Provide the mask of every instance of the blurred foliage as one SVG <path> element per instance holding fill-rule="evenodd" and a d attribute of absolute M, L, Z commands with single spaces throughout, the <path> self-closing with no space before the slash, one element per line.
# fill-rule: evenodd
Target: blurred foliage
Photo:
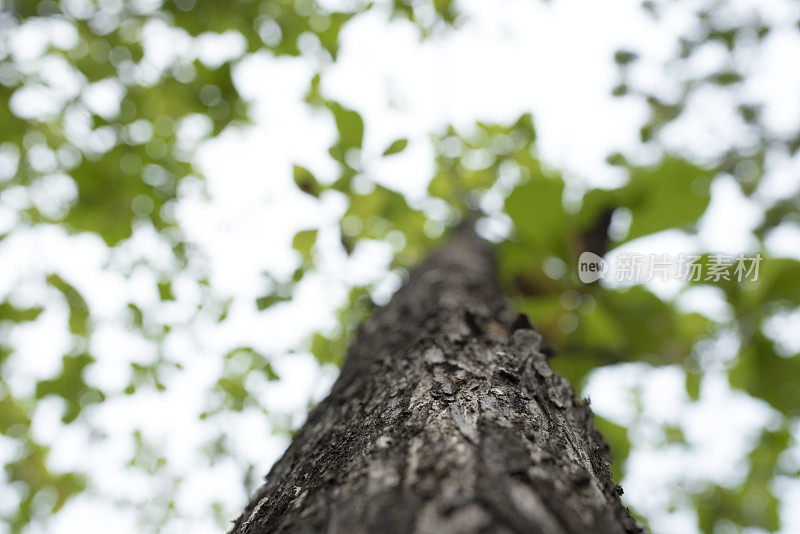
<path fill-rule="evenodd" d="M 664 68 L 680 87 L 672 95 L 637 86 L 633 72 L 645 57 L 634 49 L 622 49 L 613 56 L 621 77 L 612 94 L 641 101 L 650 110 L 640 140 L 660 156 L 642 164 L 633 155 L 611 154 L 608 161 L 626 178 L 616 189 L 583 188 L 578 203 L 570 192 L 574 183 L 538 159 L 533 118 L 526 114 L 508 124 L 476 123 L 472 129 L 447 128 L 430 138 L 436 155 L 426 203 L 412 202 L 396 190 L 367 181 L 362 166 L 366 122 L 357 111 L 326 97 L 319 83 L 326 67 L 337 59 L 339 34 L 350 19 L 377 6 L 353 1 L 345 11 L 330 11 L 313 0 L 202 0 L 104 1 L 0 0 L 0 154 L 18 163 L 0 183 L 0 193 L 23 190 L 27 199 L 18 211 L 17 230 L 49 225 L 100 237 L 109 248 L 122 248 L 138 228 L 151 228 L 170 245 L 171 267 L 158 267 L 154 290 L 164 304 L 181 302 L 176 280 L 187 272 L 204 294 L 200 309 L 213 312 L 216 321 L 225 322 L 232 302 L 215 295 L 174 215 L 180 186 L 197 179 L 193 155 L 200 142 L 249 121 L 248 106 L 236 87 L 235 66 L 252 53 L 267 51 L 272 57 L 313 55 L 319 71 L 304 94 L 307 105 L 330 116 L 338 134 L 328 151 L 338 170 L 334 180 L 319 180 L 310 169 L 295 164 L 292 177 L 299 190 L 316 200 L 332 191 L 348 200 L 338 231 L 342 249 L 349 256 L 371 241 L 388 241 L 394 253 L 390 268 L 402 274 L 443 238 L 442 229 L 474 210 L 509 221 L 514 230 L 498 246 L 501 281 L 519 308 L 529 315 L 558 355 L 553 365 L 579 389 L 592 370 L 625 362 L 684 366 L 688 397 L 697 402 L 705 374 L 719 368 L 702 357 L 698 347 L 724 332 L 736 333 L 739 353 L 723 365 L 732 386 L 768 403 L 782 415 L 778 426 L 766 430 L 750 453 L 748 474 L 739 486 L 688 488 L 704 533 L 726 523 L 775 531 L 780 521 L 773 484 L 777 476 L 797 476 L 781 459 L 792 442 L 788 429 L 797 423 L 800 407 L 800 355 L 783 353 L 764 331 L 765 320 L 800 307 L 800 261 L 767 257 L 756 282 L 739 283 L 732 277 L 686 285 L 718 287 L 733 313 L 725 321 L 683 311 L 674 300 L 661 299 L 643 284 L 621 287 L 578 281 L 577 260 L 584 250 L 602 256 L 627 242 L 670 229 L 693 234 L 710 201 L 710 184 L 716 176 L 734 176 L 745 197 L 755 194 L 774 153 L 793 155 L 800 149 L 800 136 L 771 131 L 761 112 L 763 103 L 746 100 L 739 88 L 748 76 L 735 61 L 740 48 L 761 46 L 775 29 L 755 15 L 727 16 L 725 2 L 701 2 L 695 16 L 698 26 L 678 41 L 678 53 Z M 15 390 L 9 364 L 14 349 L 4 334 L 0 349 L 0 432 L 13 445 L 14 457 L 5 464 L 5 482 L 13 487 L 20 504 L 3 518 L 13 533 L 49 516 L 92 483 L 81 473 L 54 471 L 48 463 L 49 445 L 35 441 L 30 424 L 40 399 L 59 398 L 64 425 L 86 423 L 85 412 L 115 395 L 131 395 L 142 389 L 165 390 L 165 377 L 182 369 L 166 356 L 165 339 L 180 323 L 128 302 L 126 325 L 158 348 L 154 360 L 130 364 L 130 380 L 120 392 L 100 390 L 85 379 L 97 359 L 91 354 L 96 325 L 86 299 L 64 274 L 50 273 L 41 283 L 53 292 L 50 307 L 66 309 L 69 348 L 53 376 L 38 379 L 31 391 Z M 219 370 L 202 417 L 254 408 L 275 419 L 273 427 L 292 427 L 259 403 L 254 384 L 280 380 L 267 355 L 244 345 L 219 356 Z M 667 144 L 664 134 L 679 126 L 695 97 L 710 88 L 730 97 L 749 144 L 724 146 L 714 155 L 701 155 Z M 373 308 L 372 287 L 354 286 L 338 313 L 336 329 L 313 334 L 305 347 L 322 363 L 340 364 L 357 329 Z M 319 228 L 305 228 L 291 241 L 300 265 L 288 280 L 265 274 L 267 289 L 252 304 L 263 311 L 291 299 L 298 284 L 318 268 Z M 410 20 L 424 38 L 461 22 L 453 0 L 393 1 L 384 7 L 390 17 Z M 44 308 L 4 296 L 0 306 L 0 333 L 9 333 L 41 318 Z M 770 231 L 784 223 L 800 221 L 799 197 L 772 202 L 756 232 L 760 248 Z M 9 39 L 36 24 L 49 36 L 43 55 L 32 60 L 11 55 Z M 598 427 L 612 445 L 614 477 L 622 477 L 630 445 L 628 429 L 598 417 Z M 194 38 L 240 36 L 242 46 L 222 61 L 206 60 L 193 51 Z M 131 465 L 153 475 L 163 469 L 167 460 L 136 430 Z M 709 45 L 721 45 L 725 53 L 724 67 L 700 74 L 684 66 Z M 57 207 L 36 201 L 31 190 L 66 178 L 72 192 Z M 58 104 L 32 113 L 19 103 L 33 91 Z M 383 149 L 380 158 L 400 157 L 412 141 L 399 137 Z M 114 104 L 108 109 L 93 105 L 86 94 L 93 90 L 108 91 Z M 212 459 L 233 454 L 222 435 L 208 446 Z M 644 9 L 657 20 L 670 5 L 688 2 L 644 2 Z M 58 66 L 75 83 L 66 92 L 50 71 Z M 663 429 L 668 443 L 684 441 L 680 426 Z M 502 214 L 491 208 L 491 198 L 501 198 Z M 148 34 L 163 37 L 148 44 Z M 171 42 L 175 50 L 159 50 Z"/>

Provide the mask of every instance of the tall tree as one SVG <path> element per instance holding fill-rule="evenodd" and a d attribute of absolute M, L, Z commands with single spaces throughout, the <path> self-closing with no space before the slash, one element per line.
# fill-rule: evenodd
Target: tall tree
<path fill-rule="evenodd" d="M 632 397 L 626 414 L 597 410 L 596 423 L 616 456 L 612 470 L 631 495 L 626 502 L 656 532 L 685 531 L 696 516 L 698 530 L 793 530 L 789 486 L 800 479 L 796 454 L 800 416 L 800 347 L 790 339 L 800 311 L 800 262 L 790 245 L 800 220 L 796 165 L 800 162 L 800 129 L 792 99 L 798 88 L 781 63 L 798 54 L 798 13 L 788 2 L 732 3 L 713 0 L 644 0 L 642 17 L 606 20 L 635 30 L 614 57 L 620 76 L 613 93 L 642 114 L 641 146 L 602 135 L 617 186 L 567 167 L 564 177 L 553 166 L 559 143 L 548 126 L 538 147 L 532 116 L 545 108 L 511 105 L 528 84 L 563 84 L 560 43 L 597 50 L 599 34 L 617 34 L 615 27 L 597 23 L 589 34 L 565 22 L 570 6 L 552 10 L 533 0 L 493 11 L 455 0 L 346 1 L 289 0 L 0 0 L 0 443 L 0 531 L 61 530 L 120 505 L 136 514 L 112 513 L 119 523 L 150 532 L 214 523 L 224 530 L 247 498 L 237 488 L 272 453 L 260 440 L 257 451 L 240 446 L 253 435 L 230 430 L 259 416 L 275 433 L 287 433 L 301 413 L 271 400 L 310 352 L 326 368 L 339 365 L 374 295 L 379 298 L 394 273 L 376 278 L 352 275 L 378 240 L 395 252 L 387 268 L 399 272 L 417 263 L 468 205 L 481 204 L 507 239 L 498 245 L 499 284 L 559 355 L 551 365 L 577 389 L 602 383 Z M 492 81 L 500 107 L 471 106 L 462 98 L 425 118 L 424 124 L 443 124 L 431 138 L 403 114 L 440 105 L 437 77 L 397 76 L 394 48 L 416 59 L 438 57 L 462 74 L 494 72 L 494 57 L 459 45 L 474 29 L 509 26 L 508 37 L 530 35 L 534 21 L 564 25 L 566 39 L 541 48 L 528 39 L 503 42 L 505 75 Z M 584 285 L 577 275 L 578 258 L 586 250 L 612 260 L 668 237 L 687 241 L 698 254 L 684 257 L 707 276 L 682 283 L 678 294 L 656 291 L 646 280 Z M 336 322 L 295 344 L 274 343 L 263 330 L 280 327 L 321 279 L 344 297 Z M 242 148 L 268 134 L 288 140 L 295 131 L 302 154 L 265 145 L 250 188 L 201 162 L 233 139 Z M 298 216 L 281 221 L 275 249 L 264 252 L 262 215 L 273 200 L 299 202 L 292 178 L 309 206 L 343 209 L 337 225 Z M 717 402 L 723 376 L 736 397 L 762 410 L 751 437 L 738 410 L 712 443 L 699 428 Z M 422 164 L 426 153 L 436 156 L 427 192 L 406 196 L 384 164 Z M 579 119 L 579 129 L 605 119 L 598 132 L 625 129 L 593 94 L 604 75 L 583 87 L 566 87 L 561 97 L 596 102 L 604 108 Z M 188 398 L 187 383 L 205 402 L 179 418 L 197 432 L 162 426 L 160 404 Z M 371 50 L 359 86 L 376 96 L 367 100 L 335 90 L 365 48 Z M 765 258 L 753 279 L 738 281 L 732 265 L 723 273 L 725 255 L 760 252 Z M 642 453 L 676 459 L 676 468 L 644 478 Z M 646 387 L 658 376 L 686 380 L 670 400 Z M 707 238 L 716 224 L 749 244 L 742 250 Z M 283 106 L 277 94 L 293 94 L 299 106 L 277 121 L 261 112 Z M 194 492 L 201 476 L 215 476 L 214 491 Z M 111 449 L 120 451 L 119 461 L 85 462 Z M 707 463 L 723 469 L 695 468 L 738 448 L 739 458 Z M 148 491 L 127 492 L 129 478 L 148 482 Z M 410 25 L 418 28 L 422 44 L 407 49 Z M 366 26 L 387 45 L 374 47 L 361 32 Z M 118 405 L 129 406 L 140 417 L 120 419 Z M 193 440 L 177 452 L 172 439 L 179 434 Z M 736 213 L 718 207 L 737 197 Z M 654 400 L 674 408 L 667 418 Z M 295 264 L 281 244 L 293 243 Z M 278 188 L 262 197 L 266 180 Z M 186 215 L 202 213 L 202 226 Z"/>
<path fill-rule="evenodd" d="M 642 529 L 618 500 L 621 488 L 613 483 L 608 467 L 609 448 L 595 428 L 588 403 L 578 399 L 567 381 L 550 369 L 541 338 L 524 315 L 515 314 L 497 284 L 491 247 L 474 232 L 471 224 L 462 224 L 452 239 L 418 266 L 387 306 L 378 309 L 358 333 L 331 394 L 317 406 L 233 528 L 235 534 L 263 532 L 541 532 L 545 533 L 638 532 Z"/>

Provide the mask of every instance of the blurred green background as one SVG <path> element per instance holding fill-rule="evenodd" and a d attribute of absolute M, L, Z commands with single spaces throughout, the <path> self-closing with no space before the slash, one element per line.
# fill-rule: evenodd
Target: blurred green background
<path fill-rule="evenodd" d="M 103 518 L 129 531 L 221 531 L 236 514 L 312 404 L 332 381 L 357 326 L 467 211 L 482 209 L 481 231 L 497 243 L 501 282 L 520 310 L 528 313 L 557 355 L 552 365 L 595 402 L 599 428 L 612 446 L 614 478 L 626 487 L 625 501 L 654 532 L 791 532 L 800 522 L 791 505 L 800 499 L 800 342 L 800 112 L 796 62 L 800 54 L 800 10 L 796 2 L 653 1 L 612 3 L 607 19 L 592 18 L 586 1 L 499 1 L 479 8 L 474 2 L 393 0 L 385 2 L 290 0 L 0 0 L 0 460 L 4 467 L 0 492 L 1 532 L 67 532 Z M 612 259 L 622 252 L 693 254 L 706 267 L 717 253 L 762 255 L 757 280 L 730 280 L 663 283 L 580 283 L 576 263 L 584 250 Z M 539 131 L 537 110 L 503 108 L 505 97 L 552 86 L 562 109 L 582 109 L 580 77 L 596 75 L 571 60 L 597 47 L 579 28 L 607 24 L 606 92 L 595 117 L 564 117 L 567 154 L 604 151 L 603 176 L 585 176 L 568 161 L 550 161 L 552 125 Z M 470 44 L 472 38 L 499 43 L 508 36 L 476 33 L 486 12 L 524 33 L 528 24 L 577 24 L 571 49 L 555 46 L 506 60 Z M 459 69 L 479 71 L 486 62 L 498 61 L 531 85 L 489 85 L 475 114 L 459 113 Z M 449 88 L 403 123 L 404 109 L 425 96 L 425 83 Z M 629 12 L 637 38 L 614 42 L 615 12 Z M 616 144 L 585 144 L 584 122 L 596 122 Z M 384 69 L 384 85 L 351 67 L 366 56 Z M 604 112 L 620 104 L 633 110 L 623 118 Z M 344 33 L 352 33 L 350 61 L 340 45 Z M 264 169 L 240 158 L 264 152 Z M 451 112 L 429 123 L 420 121 L 440 107 Z M 384 35 L 396 52 L 382 57 Z M 662 29 L 655 47 L 647 28 Z"/>

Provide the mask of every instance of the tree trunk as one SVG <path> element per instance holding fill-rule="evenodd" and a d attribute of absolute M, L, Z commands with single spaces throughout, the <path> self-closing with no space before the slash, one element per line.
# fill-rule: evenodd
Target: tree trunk
<path fill-rule="evenodd" d="M 524 316 L 514 313 L 496 283 L 491 247 L 466 226 L 460 228 L 450 242 L 413 270 L 403 288 L 360 329 L 330 395 L 316 407 L 233 528 L 233 533 L 300 532 L 360 533 L 367 532 L 469 533 L 474 532 L 597 533 L 641 532 L 641 527 L 618 501 L 621 488 L 613 483 L 607 465 L 609 448 L 594 426 L 589 404 L 579 401 L 567 381 L 550 369 L 540 343 L 541 338 Z"/>

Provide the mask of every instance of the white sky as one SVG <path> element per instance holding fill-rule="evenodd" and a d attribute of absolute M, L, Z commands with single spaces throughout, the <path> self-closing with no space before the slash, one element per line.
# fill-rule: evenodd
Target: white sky
<path fill-rule="evenodd" d="M 291 414 L 295 425 L 303 419 L 309 397 L 320 398 L 336 377 L 333 368 L 320 369 L 309 354 L 287 354 L 315 329 L 336 327 L 333 312 L 353 282 L 382 281 L 385 296 L 399 281 L 385 272 L 391 256 L 387 245 L 361 246 L 350 259 L 337 250 L 336 222 L 346 206 L 336 194 L 325 194 L 320 204 L 295 188 L 290 167 L 299 162 L 326 181 L 334 178 L 335 168 L 327 153 L 336 131 L 327 114 L 311 112 L 301 99 L 314 71 L 307 58 L 279 58 L 263 53 L 243 60 L 235 72 L 242 95 L 253 100 L 255 125 L 244 130 L 230 130 L 201 147 L 196 158 L 206 177 L 205 188 L 188 180 L 176 214 L 180 224 L 207 259 L 215 288 L 235 299 L 227 322 L 200 322 L 170 335 L 167 350 L 186 368 L 168 379 L 167 392 L 118 398 L 88 410 L 89 420 L 107 433 L 109 439 L 92 443 L 84 430 L 62 426 L 58 400 L 41 401 L 34 419 L 34 436 L 53 444 L 51 468 L 88 471 L 99 495 L 88 494 L 69 501 L 47 532 L 140 532 L 131 513 L 109 508 L 108 497 L 146 502 L 166 489 L 123 466 L 132 452 L 131 429 L 141 427 L 146 438 L 166 448 L 170 472 L 180 478 L 176 499 L 188 518 L 169 523 L 164 531 L 217 532 L 208 504 L 220 500 L 228 511 L 240 510 L 246 499 L 236 459 L 206 467 L 198 447 L 216 428 L 198 421 L 207 388 L 219 375 L 219 354 L 239 345 L 250 345 L 272 356 L 281 382 L 258 385 L 255 393 L 272 411 Z M 687 12 L 673 12 L 661 26 L 643 15 L 636 0 L 558 0 L 548 3 L 526 0 L 460 2 L 471 21 L 455 32 L 420 43 L 412 26 L 399 20 L 388 25 L 380 8 L 360 16 L 344 28 L 339 62 L 323 74 L 323 93 L 360 112 L 366 123 L 364 150 L 366 175 L 419 201 L 432 173 L 432 152 L 427 135 L 450 123 L 465 128 L 477 120 L 510 121 L 525 112 L 533 112 L 542 159 L 582 183 L 605 186 L 619 185 L 620 174 L 603 162 L 610 151 L 635 149 L 647 109 L 628 99 L 612 99 L 608 94 L 617 80 L 612 58 L 618 48 L 630 45 L 644 53 L 643 65 L 633 75 L 668 95 L 674 84 L 658 66 L 671 55 L 675 36 L 692 24 Z M 774 414 L 762 403 L 728 389 L 720 375 L 707 378 L 699 404 L 687 401 L 680 369 L 631 364 L 594 373 L 587 388 L 597 412 L 615 422 L 632 424 L 636 445 L 629 460 L 625 498 L 647 517 L 654 532 L 694 532 L 698 528 L 689 502 L 669 511 L 674 484 L 711 480 L 728 485 L 741 479 L 742 454 Z M 58 272 L 82 291 L 99 323 L 92 349 L 98 357 L 88 381 L 121 390 L 128 381 L 128 362 L 155 358 L 154 348 L 119 326 L 125 301 L 178 318 L 202 297 L 188 280 L 175 282 L 181 308 L 163 308 L 151 288 L 151 274 L 142 272 L 128 279 L 105 264 L 122 266 L 144 255 L 158 264 L 168 260 L 152 233 L 143 228 L 112 257 L 96 236 L 68 236 L 56 227 L 15 233 L 0 243 L 0 295 L 11 293 L 21 302 L 47 299 L 47 290 L 35 284 L 18 284 L 21 274 Z M 674 252 L 690 248 L 736 251 L 753 249 L 751 231 L 760 221 L 761 203 L 798 190 L 799 160 L 775 161 L 765 188 L 754 201 L 743 197 L 730 178 L 719 178 L 712 187 L 712 204 L 702 222 L 698 239 L 668 233 L 635 243 L 638 251 Z M 31 325 L 16 329 L 10 342 L 18 349 L 10 365 L 16 392 L 28 392 L 38 378 L 55 374 L 70 341 L 63 326 L 67 308 L 53 306 Z M 750 91 L 770 99 L 769 115 L 777 129 L 800 118 L 800 75 L 785 66 L 800 64 L 800 43 L 795 35 L 777 35 Z M 289 244 L 296 230 L 319 226 L 321 271 L 303 282 L 293 302 L 259 313 L 252 303 L 265 289 L 264 270 L 279 277 L 291 274 L 298 261 Z M 213 421 L 228 433 L 238 459 L 254 461 L 260 478 L 287 445 L 285 439 L 270 435 L 270 423 L 258 412 Z M 710 147 L 723 135 L 732 135 L 725 113 L 710 106 L 699 110 L 672 141 L 677 146 Z M 788 225 L 775 232 L 766 243 L 775 254 L 800 256 L 800 228 Z M 692 448 L 659 450 L 657 428 L 661 422 L 680 423 Z M 703 293 L 682 299 L 687 308 L 724 316 L 718 295 Z M 800 531 L 800 513 L 787 505 L 800 489 L 786 483 L 785 532 Z M 392 140 L 409 137 L 409 149 L 390 159 L 377 158 Z M 22 202 L 13 191 L 0 197 L 0 224 Z M 788 18 L 789 2 L 757 3 L 769 17 Z M 630 391 L 640 388 L 645 417 L 637 422 Z M 113 88 L 94 88 L 93 106 L 114 107 L 104 99 Z M 9 442 L 0 440 L 0 459 L 14 454 Z M 199 49 L 202 58 L 216 53 L 219 49 L 205 42 Z M 37 58 L 35 39 L 18 45 Z M 150 37 L 154 43 L 166 42 L 156 27 Z M 652 155 L 639 149 L 643 161 Z"/>

